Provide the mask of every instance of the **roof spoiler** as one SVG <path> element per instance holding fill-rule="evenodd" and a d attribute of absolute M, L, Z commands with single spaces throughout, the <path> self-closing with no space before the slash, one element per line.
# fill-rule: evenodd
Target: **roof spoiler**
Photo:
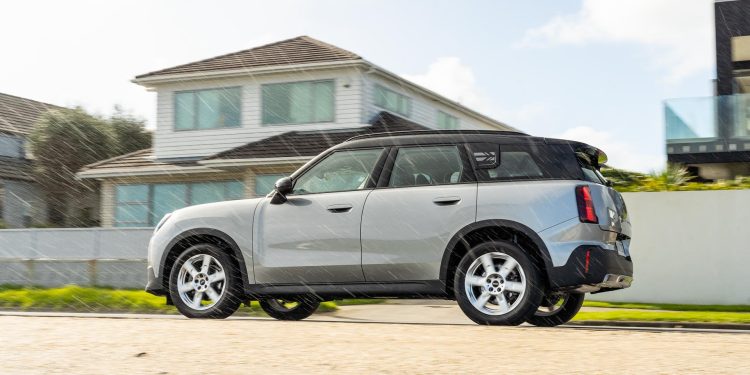
<path fill-rule="evenodd" d="M 578 143 L 575 148 L 575 152 L 579 152 L 585 154 L 588 158 L 591 163 L 597 170 L 601 168 L 604 164 L 608 162 L 608 156 L 602 150 L 592 146 L 582 143 Z"/>

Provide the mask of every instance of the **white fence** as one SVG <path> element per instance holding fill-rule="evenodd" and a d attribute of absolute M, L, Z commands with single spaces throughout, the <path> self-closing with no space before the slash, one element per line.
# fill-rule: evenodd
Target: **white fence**
<path fill-rule="evenodd" d="M 77 228 L 75 229 L 13 229 L 0 231 L 0 284 L 55 286 L 70 284 L 136 288 L 144 287 L 146 280 L 146 251 L 152 228 Z"/>
<path fill-rule="evenodd" d="M 633 237 L 630 251 L 634 262 L 635 281 L 631 288 L 620 291 L 591 295 L 591 299 L 611 301 L 705 304 L 750 304 L 750 284 L 745 276 L 750 273 L 750 190 L 733 191 L 664 192 L 658 193 L 628 193 L 624 195 L 633 224 Z M 145 283 L 145 261 L 147 245 L 152 229 L 95 228 L 91 229 L 25 229 L 0 231 L 0 283 L 49 286 L 69 283 L 141 288 Z"/>
<path fill-rule="evenodd" d="M 624 196 L 633 225 L 633 238 L 631 242 L 631 254 L 634 264 L 634 282 L 631 288 L 620 291 L 592 295 L 591 299 L 607 301 L 702 304 L 750 304 L 750 283 L 746 277 L 750 272 L 750 190 L 721 191 L 662 192 L 656 193 L 626 193 Z"/>

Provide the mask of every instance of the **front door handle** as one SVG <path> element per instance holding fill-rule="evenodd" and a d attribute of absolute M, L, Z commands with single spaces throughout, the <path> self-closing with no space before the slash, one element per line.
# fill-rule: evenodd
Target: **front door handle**
<path fill-rule="evenodd" d="M 350 211 L 354 207 L 350 204 L 335 204 L 327 206 L 327 210 L 333 213 L 345 213 Z"/>
<path fill-rule="evenodd" d="M 433 203 L 437 205 L 443 206 L 452 205 L 458 204 L 461 200 L 461 198 L 456 196 L 448 196 L 446 197 L 438 197 L 433 199 Z"/>

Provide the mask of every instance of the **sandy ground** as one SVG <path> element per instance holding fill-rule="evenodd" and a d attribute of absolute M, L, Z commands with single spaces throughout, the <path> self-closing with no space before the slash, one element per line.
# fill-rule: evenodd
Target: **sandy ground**
<path fill-rule="evenodd" d="M 471 325 L 410 324 L 307 321 L 291 322 L 251 319 L 216 321 L 201 321 L 176 318 L 134 319 L 0 316 L 0 374 L 152 374 L 351 373 L 495 373 L 533 371 L 540 373 L 750 373 L 750 334 L 626 331 L 561 328 L 549 329 L 526 327 L 487 327 Z"/>

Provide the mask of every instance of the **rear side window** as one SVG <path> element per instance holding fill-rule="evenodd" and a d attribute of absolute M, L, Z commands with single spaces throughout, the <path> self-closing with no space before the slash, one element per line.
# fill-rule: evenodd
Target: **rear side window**
<path fill-rule="evenodd" d="M 405 147 L 399 149 L 393 167 L 388 186 L 396 187 L 451 184 L 460 182 L 463 171 L 463 164 L 457 146 L 430 146 L 428 147 Z"/>
<path fill-rule="evenodd" d="M 555 145 L 537 144 L 533 143 L 527 144 L 467 144 L 474 158 L 474 165 L 476 169 L 476 174 L 479 181 L 543 180 L 552 179 L 581 179 L 575 168 L 569 166 L 577 164 L 574 156 L 570 149 L 560 148 Z M 497 151 L 498 159 L 494 164 L 483 164 L 479 156 L 495 152 L 489 151 L 490 147 Z"/>
<path fill-rule="evenodd" d="M 581 170 L 583 174 L 583 179 L 587 181 L 599 184 L 606 184 L 606 180 L 596 168 L 590 159 L 590 156 L 582 152 L 576 152 L 575 154 L 578 161 L 580 165 Z"/>

